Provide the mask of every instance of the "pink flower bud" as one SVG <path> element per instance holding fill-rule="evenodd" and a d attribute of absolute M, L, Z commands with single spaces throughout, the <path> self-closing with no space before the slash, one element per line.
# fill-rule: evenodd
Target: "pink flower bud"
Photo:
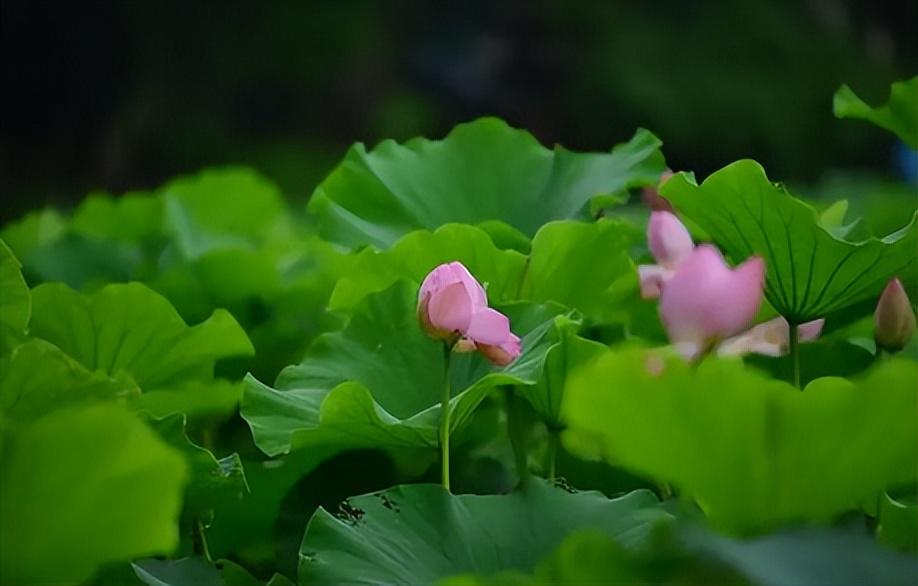
<path fill-rule="evenodd" d="M 667 211 L 653 211 L 648 222 L 647 235 L 648 245 L 658 264 L 654 265 L 639 265 L 638 270 L 642 298 L 650 299 L 659 297 L 663 287 L 672 277 L 679 264 L 689 257 L 694 249 L 694 244 L 688 231 L 675 215 Z"/>
<path fill-rule="evenodd" d="M 683 261 L 689 257 L 694 249 L 693 241 L 687 229 L 675 215 L 667 211 L 656 211 L 651 213 L 647 230 L 648 247 L 659 265 L 667 268 L 674 269 Z"/>
<path fill-rule="evenodd" d="M 875 326 L 874 338 L 878 347 L 891 352 L 899 351 L 909 342 L 916 328 L 916 319 L 908 297 L 899 279 L 893 278 L 887 285 L 881 295 L 874 314 Z"/>
<path fill-rule="evenodd" d="M 521 353 L 520 340 L 510 330 L 509 318 L 488 306 L 486 291 L 460 262 L 451 262 L 437 267 L 425 278 L 420 288 L 418 298 L 418 316 L 421 326 L 428 335 L 455 345 L 458 351 L 467 352 L 477 348 L 490 360 L 503 367 L 513 361 Z"/>
<path fill-rule="evenodd" d="M 718 341 L 741 332 L 757 313 L 761 300 L 764 283 L 764 261 L 758 257 L 751 258 L 732 270 L 717 249 L 709 245 L 703 245 L 696 248 L 688 259 L 681 263 L 662 291 L 659 310 L 670 339 L 680 352 L 691 359 L 711 349 Z"/>
<path fill-rule="evenodd" d="M 469 327 L 473 314 L 487 307 L 487 297 L 483 288 L 460 262 L 453 262 L 438 266 L 426 276 L 420 288 L 418 302 L 418 316 L 424 330 L 433 337 L 440 339 L 454 339 Z"/>

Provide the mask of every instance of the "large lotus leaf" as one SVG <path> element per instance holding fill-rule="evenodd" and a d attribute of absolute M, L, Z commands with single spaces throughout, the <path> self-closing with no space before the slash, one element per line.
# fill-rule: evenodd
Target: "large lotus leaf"
<path fill-rule="evenodd" d="M 109 285 L 91 296 L 85 296 L 61 284 L 44 284 L 33 289 L 33 315 L 30 333 L 53 343 L 91 370 L 101 370 L 110 374 L 127 373 L 143 388 L 149 390 L 179 382 L 187 378 L 210 378 L 216 360 L 232 356 L 249 355 L 253 352 L 251 344 L 242 329 L 229 313 L 218 309 L 207 321 L 192 327 L 188 327 L 167 300 L 141 283 Z"/>
<path fill-rule="evenodd" d="M 141 279 L 152 266 L 152 260 L 146 258 L 139 247 L 132 245 L 110 241 L 103 241 L 74 234 L 67 234 L 53 242 L 39 248 L 23 258 L 26 274 L 34 276 L 35 282 L 62 282 L 79 290 L 95 290 L 111 282 L 124 282 Z"/>
<path fill-rule="evenodd" d="M 103 401 L 138 393 L 137 387 L 128 381 L 114 379 L 99 371 L 92 372 L 52 344 L 40 339 L 31 339 L 13 349 L 9 355 L 0 359 L 0 413 L 3 419 L 21 422 L 33 420 L 60 408 L 77 404 Z"/>
<path fill-rule="evenodd" d="M 346 330 L 318 337 L 301 364 L 287 368 L 279 374 L 275 390 L 247 376 L 241 411 L 253 431 L 256 444 L 269 455 L 284 453 L 294 447 L 335 445 L 344 448 L 369 447 L 433 447 L 438 445 L 439 401 L 444 382 L 445 362 L 442 344 L 424 335 L 416 316 L 417 284 L 401 281 L 385 291 L 367 296 L 356 309 Z M 520 314 L 530 311 L 518 308 L 511 317 L 512 328 L 522 337 L 523 354 L 507 368 L 494 367 L 478 354 L 451 354 L 450 367 L 452 398 L 450 403 L 452 428 L 459 428 L 492 387 L 499 385 L 531 385 L 538 382 L 547 351 L 556 343 L 557 333 L 553 316 L 537 325 Z M 533 314 L 545 315 L 541 307 L 531 307 Z"/>
<path fill-rule="evenodd" d="M 174 560 L 145 559 L 134 561 L 131 565 L 141 583 L 151 586 L 225 586 L 226 584 L 218 569 L 204 559 L 196 556 Z"/>
<path fill-rule="evenodd" d="M 186 472 L 183 457 L 134 416 L 122 408 L 110 405 L 100 405 L 80 410 L 62 409 L 15 433 L 13 440 L 2 449 L 2 486 L 0 490 L 0 579 L 3 584 L 77 584 L 89 579 L 101 565 L 147 555 L 168 553 L 178 544 L 177 524 Z"/>
<path fill-rule="evenodd" d="M 839 586 L 860 586 L 865 584 L 908 585 L 918 580 L 918 567 L 911 558 L 884 550 L 866 536 L 846 532 L 808 531 L 775 534 L 755 539 L 738 541 L 722 537 L 697 527 L 690 527 L 673 531 L 659 530 L 648 547 L 636 552 L 626 550 L 612 538 L 594 530 L 579 531 L 571 535 L 529 575 L 517 572 L 488 577 L 467 575 L 457 576 L 441 582 L 441 586 L 484 586 L 494 584 L 525 586 L 567 586 L 572 584 L 618 586 L 637 584 L 669 584 L 735 586 L 779 586 L 813 584 Z"/>
<path fill-rule="evenodd" d="M 503 250 L 515 250 L 523 254 L 528 254 L 531 248 L 531 243 L 530 238 L 515 228 L 502 221 L 496 220 L 488 220 L 475 225 L 487 233 L 497 247 Z"/>
<path fill-rule="evenodd" d="M 49 208 L 32 212 L 18 220 L 4 225 L 0 231 L 0 236 L 7 244 L 18 258 L 24 261 L 34 251 L 59 239 L 66 231 L 66 221 L 58 211 Z"/>
<path fill-rule="evenodd" d="M 139 244 L 146 240 L 158 237 L 163 234 L 163 208 L 162 199 L 143 193 L 129 193 L 116 198 L 107 194 L 95 193 L 87 196 L 75 211 L 70 223 L 70 230 L 74 233 L 97 239 Z"/>
<path fill-rule="evenodd" d="M 548 426 L 553 429 L 560 429 L 563 424 L 561 420 L 561 407 L 569 375 L 581 367 L 591 362 L 607 350 L 606 345 L 579 337 L 569 330 L 559 337 L 558 344 L 549 351 L 545 364 L 543 376 L 535 386 L 519 386 L 516 392 L 527 399 Z"/>
<path fill-rule="evenodd" d="M 593 528 L 610 536 L 627 549 L 642 546 L 652 528 L 671 519 L 650 491 L 637 491 L 611 500 L 597 492 L 574 492 L 534 479 L 525 490 L 504 495 L 452 495 L 435 485 L 403 485 L 379 493 L 347 499 L 336 515 L 320 508 L 311 519 L 300 550 L 300 582 L 312 584 L 433 584 L 450 575 L 466 572 L 489 574 L 509 570 L 530 570 L 571 532 L 582 528 Z"/>
<path fill-rule="evenodd" d="M 7 242 L 21 258 L 29 277 L 45 282 L 64 282 L 76 288 L 92 288 L 114 281 L 124 281 L 142 278 L 154 268 L 160 242 L 156 239 L 161 233 L 161 202 L 149 196 L 137 194 L 129 194 L 117 199 L 101 194 L 93 194 L 81 203 L 70 222 L 55 211 L 47 210 L 31 214 L 16 223 L 6 226 L 2 233 L 11 239 Z"/>
<path fill-rule="evenodd" d="M 553 301 L 575 309 L 599 321 L 628 319 L 621 302 L 637 289 L 636 269 L 627 251 L 634 236 L 634 227 L 624 222 L 605 220 L 596 223 L 556 222 L 543 226 L 533 239 L 531 254 L 519 298 L 539 302 Z"/>
<path fill-rule="evenodd" d="M 179 178 L 162 187 L 160 192 L 165 204 L 164 218 L 166 230 L 174 239 L 184 258 L 194 259 L 211 250 L 223 248 L 252 248 L 273 240 L 290 236 L 291 225 L 284 201 L 277 187 L 253 171 L 245 168 L 228 167 L 205 170 L 196 175 Z"/>
<path fill-rule="evenodd" d="M 131 564 L 139 583 L 151 586 L 263 586 L 292 586 L 292 582 L 282 575 L 275 573 L 269 581 L 265 583 L 251 575 L 246 569 L 228 560 L 220 560 L 212 564 L 199 557 L 189 557 L 175 560 L 146 559 L 136 561 Z"/>
<path fill-rule="evenodd" d="M 557 548 L 539 562 L 531 574 L 516 570 L 504 571 L 494 575 L 461 574 L 447 578 L 439 582 L 439 586 L 489 586 L 496 583 L 505 586 L 552 586 L 587 585 L 624 586 L 630 584 L 643 584 L 640 568 L 633 556 L 612 538 L 596 529 L 578 530 L 566 537 Z"/>
<path fill-rule="evenodd" d="M 564 438 L 572 451 L 603 458 L 677 487 L 683 494 L 693 497 L 716 525 L 735 532 L 753 532 L 796 521 L 824 522 L 890 485 L 911 480 L 918 476 L 918 395 L 915 391 L 918 364 L 907 360 L 895 360 L 884 363 L 856 382 L 830 376 L 812 381 L 802 392 L 789 384 L 767 378 L 738 361 L 709 358 L 696 368 L 676 358 L 639 350 L 610 352 L 576 374 L 567 385 L 562 413 L 570 427 Z"/>
<path fill-rule="evenodd" d="M 478 228 L 462 224 L 447 224 L 433 231 L 419 230 L 404 236 L 388 250 L 380 252 L 368 247 L 359 253 L 348 271 L 338 282 L 329 301 L 330 309 L 350 309 L 368 294 L 386 289 L 398 280 L 407 279 L 420 283 L 435 266 L 446 262 L 461 261 L 479 281 L 485 284 L 490 302 L 510 301 L 518 298 L 520 282 L 526 265 L 526 257 L 515 251 L 498 249 L 486 232 Z"/>
<path fill-rule="evenodd" d="M 268 246 L 255 250 L 232 248 L 211 250 L 194 261 L 177 264 L 159 273 L 150 285 L 169 299 L 186 320 L 203 320 L 217 307 L 227 307 L 246 329 L 256 350 L 256 361 L 251 368 L 258 376 L 275 377 L 282 367 L 300 359 L 309 343 L 320 333 L 340 327 L 340 316 L 325 311 L 329 296 L 339 277 L 344 274 L 354 259 L 354 255 L 346 254 L 312 234 L 275 246 Z"/>
<path fill-rule="evenodd" d="M 227 419 L 234 414 L 242 395 L 242 383 L 222 379 L 214 380 L 189 380 L 167 388 L 160 388 L 142 393 L 133 404 L 134 408 L 150 413 L 153 417 L 162 418 L 177 414 L 184 414 L 191 418 Z"/>
<path fill-rule="evenodd" d="M 749 159 L 733 163 L 711 175 L 699 186 L 686 174 L 675 175 L 662 186 L 661 193 L 676 205 L 679 210 L 702 227 L 734 261 L 739 262 L 752 255 L 764 257 L 767 270 L 765 294 L 772 306 L 792 323 L 802 323 L 844 308 L 864 299 L 878 296 L 888 280 L 914 266 L 918 257 L 918 224 L 914 216 L 906 227 L 882 239 L 873 238 L 860 242 L 850 242 L 842 239 L 819 223 L 817 214 L 811 206 L 793 196 L 781 185 L 770 182 L 759 164 Z"/>
<path fill-rule="evenodd" d="M 499 119 L 485 118 L 456 126 L 446 138 L 438 141 L 416 138 L 402 145 L 386 140 L 368 152 L 360 142 L 352 147 L 338 167 L 317 187 L 309 203 L 309 210 L 319 217 L 323 236 L 333 241 L 352 246 L 371 244 L 385 248 L 415 229 L 433 229 L 450 222 L 473 224 L 494 220 L 505 222 L 530 237 L 546 222 L 574 217 L 595 197 L 655 183 L 664 167 L 659 140 L 646 130 L 639 130 L 629 142 L 618 146 L 610 153 L 574 153 L 559 147 L 549 151 L 527 132 L 513 129 Z"/>
<path fill-rule="evenodd" d="M 195 260 L 179 262 L 163 268 L 148 281 L 151 287 L 170 300 L 181 315 L 187 319 L 204 319 L 216 307 L 231 308 L 235 316 L 245 323 L 246 319 L 243 311 L 251 300 L 266 300 L 277 293 L 281 285 L 278 263 L 275 255 L 264 249 L 254 250 L 239 248 L 222 248 L 210 251 Z"/>
<path fill-rule="evenodd" d="M 855 118 L 869 121 L 876 125 L 892 132 L 914 149 L 918 149 L 918 92 L 918 75 L 908 80 L 892 83 L 889 99 L 885 105 L 873 108 L 861 100 L 847 85 L 843 85 L 835 94 L 833 102 L 833 111 L 837 118 Z"/>
<path fill-rule="evenodd" d="M 27 285 L 21 273 L 21 265 L 4 241 L 0 239 L 0 348 L 4 353 L 8 346 L 16 339 L 21 337 L 25 334 L 31 314 L 31 296 Z"/>
<path fill-rule="evenodd" d="M 689 551 L 712 558 L 732 568 L 751 583 L 766 586 L 785 586 L 791 584 L 821 584 L 837 586 L 860 586 L 866 584 L 878 584 L 904 586 L 918 582 L 918 568 L 913 557 L 897 554 L 881 547 L 860 532 L 817 530 L 812 529 L 776 533 L 750 540 L 735 540 L 695 527 L 682 531 L 681 540 Z"/>

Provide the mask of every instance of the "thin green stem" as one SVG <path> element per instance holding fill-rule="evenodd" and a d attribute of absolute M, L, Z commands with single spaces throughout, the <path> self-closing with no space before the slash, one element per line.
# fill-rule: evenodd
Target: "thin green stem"
<path fill-rule="evenodd" d="M 789 352 L 792 364 L 792 373 L 794 385 L 801 390 L 800 358 L 799 347 L 799 329 L 797 324 L 789 324 Z"/>
<path fill-rule="evenodd" d="M 661 500 L 668 500 L 673 498 L 674 494 L 673 490 L 671 486 L 668 482 L 662 482 L 658 484 Z"/>
<path fill-rule="evenodd" d="M 556 478 L 556 464 L 559 439 L 559 432 L 554 429 L 549 429 L 548 444 L 548 451 L 547 455 L 548 459 L 548 479 L 553 482 Z"/>
<path fill-rule="evenodd" d="M 199 519 L 194 519 L 193 524 L 193 548 L 196 554 L 203 556 L 207 561 L 211 563 L 213 562 L 206 539 L 204 526 L 202 521 Z"/>
<path fill-rule="evenodd" d="M 504 386 L 504 391 L 507 422 L 507 430 L 514 456 L 514 461 L 520 484 L 524 486 L 528 483 L 529 478 L 528 461 L 527 429 L 521 415 L 518 403 L 519 399 L 515 394 L 512 386 Z"/>
<path fill-rule="evenodd" d="M 449 493 L 450 489 L 449 448 L 450 422 L 449 404 L 451 396 L 450 373 L 451 346 L 445 343 L 444 362 L 444 381 L 441 399 L 441 413 L 440 432 L 439 436 L 441 453 L 441 473 L 442 485 Z"/>

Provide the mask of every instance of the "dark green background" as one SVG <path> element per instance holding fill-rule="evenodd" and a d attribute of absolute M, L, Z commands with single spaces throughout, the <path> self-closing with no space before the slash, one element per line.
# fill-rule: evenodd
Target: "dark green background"
<path fill-rule="evenodd" d="M 277 181 L 290 196 L 305 198 L 351 142 L 443 134 L 456 123 L 490 113 L 530 130 L 545 143 L 559 142 L 573 149 L 608 149 L 643 125 L 661 136 L 672 167 L 707 173 L 737 158 L 752 157 L 763 163 L 773 178 L 815 182 L 829 167 L 892 169 L 892 138 L 864 123 L 835 120 L 831 113 L 831 94 L 844 82 L 872 103 L 884 102 L 890 82 L 918 71 L 918 9 L 914 2 L 815 0 L 695 2 L 425 2 L 417 0 L 255 3 L 136 0 L 106 6 L 7 0 L 0 4 L 2 91 L 0 110 L 0 220 L 5 221 L 43 203 L 71 203 L 91 189 L 119 191 L 156 186 L 169 177 L 208 165 L 233 162 L 253 165 Z"/>

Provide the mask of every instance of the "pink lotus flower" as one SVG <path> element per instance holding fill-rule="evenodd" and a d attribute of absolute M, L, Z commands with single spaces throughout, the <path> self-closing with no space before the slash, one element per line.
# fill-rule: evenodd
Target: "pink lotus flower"
<path fill-rule="evenodd" d="M 916 319 L 910 301 L 899 279 L 893 278 L 887 285 L 882 293 L 874 314 L 875 328 L 874 335 L 877 346 L 882 349 L 892 352 L 899 351 L 908 344 L 916 328 Z"/>
<path fill-rule="evenodd" d="M 741 356 L 749 353 L 753 353 L 776 357 L 782 356 L 787 353 L 789 346 L 790 326 L 784 317 L 778 317 L 754 326 L 745 332 L 722 342 L 717 349 L 717 354 L 723 356 Z M 809 342 L 818 338 L 821 333 L 825 320 L 819 319 L 798 325 L 799 342 Z"/>
<path fill-rule="evenodd" d="M 694 358 L 714 347 L 719 341 L 741 332 L 754 317 L 760 305 L 764 283 L 765 265 L 761 258 L 753 257 L 731 270 L 717 249 L 709 245 L 701 245 L 693 250 L 688 258 L 680 262 L 674 274 L 667 282 L 661 293 L 659 311 L 669 337 L 680 353 L 689 358 Z"/>
<path fill-rule="evenodd" d="M 647 229 L 647 239 L 650 250 L 658 264 L 654 265 L 640 265 L 638 269 L 642 298 L 649 299 L 659 297 L 664 284 L 673 277 L 678 266 L 690 256 L 695 248 L 689 232 L 677 217 L 669 211 L 653 211 L 650 217 Z"/>
<path fill-rule="evenodd" d="M 455 349 L 460 352 L 478 350 L 493 363 L 502 366 L 508 365 L 521 354 L 520 338 L 510 331 L 509 319 L 501 313 L 489 307 L 485 290 L 460 262 L 452 262 L 437 266 L 427 276 L 420 287 L 418 301 L 418 317 L 423 329 L 431 336 L 455 345 Z"/>

